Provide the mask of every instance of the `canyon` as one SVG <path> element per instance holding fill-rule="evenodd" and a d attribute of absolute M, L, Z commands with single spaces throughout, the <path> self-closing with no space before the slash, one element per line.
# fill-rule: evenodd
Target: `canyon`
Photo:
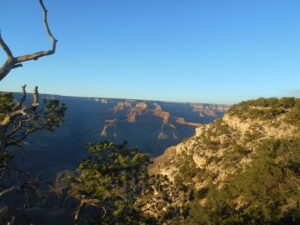
<path fill-rule="evenodd" d="M 80 161 L 87 156 L 87 151 L 83 144 L 94 142 L 109 141 L 116 143 L 128 142 L 128 146 L 132 148 L 138 148 L 140 152 L 149 154 L 151 157 L 155 157 L 163 153 L 166 148 L 179 143 L 184 139 L 193 135 L 196 127 L 200 127 L 222 116 L 229 109 L 229 105 L 194 103 L 186 103 L 142 100 L 103 98 L 95 98 L 73 97 L 49 95 L 41 95 L 40 99 L 57 99 L 66 104 L 67 108 L 65 117 L 65 121 L 55 132 L 51 133 L 44 131 L 35 134 L 28 138 L 28 144 L 25 148 L 26 153 L 24 157 L 23 163 L 25 167 L 43 177 L 53 177 L 55 173 L 67 169 L 76 167 Z M 18 94 L 14 94 L 18 98 Z M 30 103 L 30 96 L 28 99 Z"/>

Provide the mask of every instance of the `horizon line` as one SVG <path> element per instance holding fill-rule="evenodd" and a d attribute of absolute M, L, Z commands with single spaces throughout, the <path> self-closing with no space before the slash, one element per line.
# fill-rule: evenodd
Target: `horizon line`
<path fill-rule="evenodd" d="M 155 102 L 155 101 L 159 102 L 172 103 L 193 104 L 201 104 L 218 105 L 222 105 L 231 106 L 238 103 L 226 103 L 228 104 L 222 103 L 214 103 L 189 101 L 185 101 L 167 100 L 161 100 L 147 99 L 129 98 L 114 97 L 110 97 L 96 96 L 98 97 L 92 96 L 86 96 L 68 95 L 55 94 L 45 93 L 38 93 L 41 95 L 49 95 L 62 97 L 66 97 L 83 98 L 88 98 L 95 99 L 99 98 L 106 99 L 110 99 L 119 100 L 117 99 L 125 100 L 144 101 L 150 101 Z M 12 91 L 0 91 L 1 94 L 1 92 L 14 93 L 22 94 L 22 92 L 16 91 L 18 92 Z M 28 94 L 33 94 L 33 92 L 25 92 Z"/>

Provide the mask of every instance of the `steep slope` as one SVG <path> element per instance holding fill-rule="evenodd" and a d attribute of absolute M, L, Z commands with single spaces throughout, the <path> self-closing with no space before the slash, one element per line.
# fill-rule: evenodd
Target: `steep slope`
<path fill-rule="evenodd" d="M 154 163 L 149 169 L 152 174 L 158 173 L 166 175 L 177 184 L 187 184 L 193 191 L 195 200 L 192 200 L 189 220 L 191 224 L 246 224 L 246 218 L 253 218 L 258 220 L 257 224 L 298 224 L 300 216 L 300 116 L 300 101 L 293 98 L 271 99 L 260 98 L 256 100 L 246 101 L 232 107 L 224 117 L 217 119 L 210 124 L 197 128 L 194 136 L 177 145 L 166 150 L 164 154 L 154 159 Z"/>

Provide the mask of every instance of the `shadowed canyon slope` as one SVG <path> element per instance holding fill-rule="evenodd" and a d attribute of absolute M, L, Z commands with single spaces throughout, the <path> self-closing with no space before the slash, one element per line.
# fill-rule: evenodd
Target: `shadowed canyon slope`
<path fill-rule="evenodd" d="M 180 143 L 184 138 L 192 136 L 195 132 L 195 128 L 212 121 L 221 116 L 230 108 L 226 105 L 191 103 L 182 103 L 153 101 L 133 100 L 102 98 L 89 98 L 42 95 L 41 98 L 55 98 L 60 100 L 66 104 L 68 108 L 64 124 L 53 133 L 39 132 L 29 139 L 27 148 L 29 151 L 25 154 L 32 160 L 25 160 L 32 162 L 27 166 L 33 171 L 43 171 L 43 173 L 49 173 L 48 169 L 53 172 L 57 172 L 77 165 L 79 161 L 85 157 L 87 153 L 84 144 L 90 142 L 97 142 L 106 140 L 120 143 L 126 140 L 131 147 L 136 147 L 142 152 L 148 153 L 153 157 L 162 154 L 166 147 Z"/>

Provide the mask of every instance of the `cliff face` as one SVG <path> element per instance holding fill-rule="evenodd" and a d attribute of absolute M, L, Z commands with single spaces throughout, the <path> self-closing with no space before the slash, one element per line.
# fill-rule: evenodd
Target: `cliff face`
<path fill-rule="evenodd" d="M 128 142 L 139 147 L 140 151 L 149 153 L 153 156 L 156 155 L 166 147 L 179 142 L 183 138 L 192 134 L 195 127 L 199 127 L 208 122 L 223 115 L 228 109 L 227 105 L 179 103 L 132 100 L 115 101 L 107 99 L 104 104 L 110 107 L 109 111 L 112 113 L 108 113 L 103 127 L 100 133 L 101 137 L 114 142 L 119 142 L 124 140 L 128 140 Z M 103 104 L 102 99 L 97 99 L 97 101 Z M 147 147 L 148 151 L 144 151 Z"/>
<path fill-rule="evenodd" d="M 209 124 L 196 128 L 195 135 L 178 144 L 167 149 L 164 154 L 154 159 L 154 163 L 149 168 L 150 173 L 155 174 L 162 174 L 166 175 L 173 181 L 190 185 L 197 190 L 205 190 L 209 187 L 213 189 L 220 190 L 224 187 L 231 184 L 232 180 L 238 180 L 239 175 L 247 173 L 257 165 L 259 160 L 273 163 L 280 167 L 289 163 L 295 166 L 294 160 L 299 156 L 300 152 L 298 143 L 300 136 L 300 101 L 292 98 L 284 98 L 282 99 L 259 99 L 255 101 L 247 101 L 234 106 L 222 117 Z M 247 203 L 246 197 L 238 194 L 229 201 L 234 202 L 234 206 L 237 210 Z M 207 199 L 204 197 L 198 200 L 202 205 L 206 204 Z M 296 169 L 293 173 L 297 173 L 300 164 L 297 164 Z M 300 181 L 297 175 L 294 179 Z M 298 194 L 300 186 L 298 182 Z"/>
<path fill-rule="evenodd" d="M 161 118 L 161 123 L 160 130 L 158 133 L 157 138 L 158 140 L 167 139 L 177 139 L 176 131 L 176 125 L 182 125 L 198 127 L 202 125 L 201 123 L 191 122 L 186 122 L 184 117 L 177 117 L 171 114 L 171 112 L 163 111 L 161 106 L 157 103 L 153 103 L 139 102 L 134 106 L 131 105 L 131 103 L 124 101 L 126 102 L 120 102 L 112 108 L 113 114 L 116 118 L 114 119 L 108 120 L 105 121 L 105 125 L 100 135 L 103 136 L 108 137 L 109 135 L 107 131 L 108 127 L 118 127 L 118 122 L 117 118 L 122 121 L 122 120 L 130 123 L 137 123 L 142 122 L 144 116 L 147 116 L 147 123 L 151 123 L 151 120 L 155 118 Z M 210 117 L 216 117 L 216 112 L 214 112 L 214 115 Z"/>
<path fill-rule="evenodd" d="M 184 224 L 300 224 L 300 218 L 300 101 L 294 98 L 270 99 L 260 99 L 247 101 L 231 107 L 225 115 L 209 124 L 196 128 L 195 135 L 174 146 L 167 149 L 164 154 L 154 159 L 154 163 L 149 168 L 150 174 L 162 174 L 167 176 L 176 184 L 190 190 L 189 216 Z"/>

